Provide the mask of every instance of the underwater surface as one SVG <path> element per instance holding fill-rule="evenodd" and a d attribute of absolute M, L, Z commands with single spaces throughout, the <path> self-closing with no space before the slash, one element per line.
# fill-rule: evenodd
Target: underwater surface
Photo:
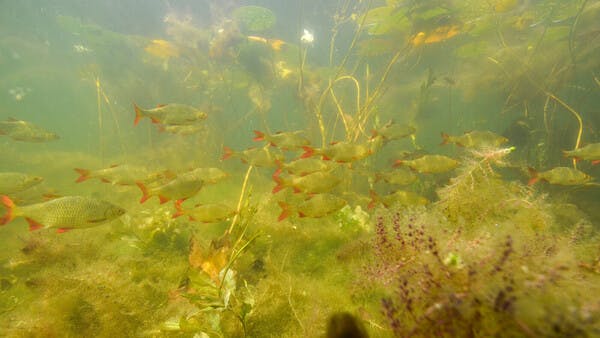
<path fill-rule="evenodd" d="M 600 337 L 600 0 L 473 0 L 201 1 L 123 1 L 25 0 L 0 3 L 0 308 L 0 337 Z"/>

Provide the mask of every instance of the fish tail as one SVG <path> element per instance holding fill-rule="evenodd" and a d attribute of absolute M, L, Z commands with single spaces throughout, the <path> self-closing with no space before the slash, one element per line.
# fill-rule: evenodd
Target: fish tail
<path fill-rule="evenodd" d="M 185 214 L 185 213 L 182 207 L 181 203 L 175 203 L 176 212 L 173 214 L 172 218 L 176 218 L 181 216 Z"/>
<path fill-rule="evenodd" d="M 6 209 L 6 214 L 1 218 L 0 219 L 0 225 L 4 225 L 8 223 L 15 218 L 15 210 L 16 206 L 12 200 L 7 196 L 3 194 L 0 198 L 0 200 Z"/>
<path fill-rule="evenodd" d="M 277 202 L 282 210 L 282 211 L 278 218 L 278 221 L 281 221 L 290 216 L 291 210 L 291 206 L 285 202 L 281 201 Z"/>
<path fill-rule="evenodd" d="M 309 146 L 302 146 L 302 147 L 305 152 L 299 157 L 303 158 L 307 158 L 312 157 L 315 153 L 315 149 Z"/>
<path fill-rule="evenodd" d="M 373 209 L 375 206 L 377 202 L 378 198 L 378 196 L 374 190 L 370 190 L 370 194 L 371 200 L 369 204 L 367 206 L 368 209 Z"/>
<path fill-rule="evenodd" d="M 371 135 L 370 140 L 371 140 L 375 139 L 378 135 L 378 131 L 375 129 L 374 128 L 371 132 Z"/>
<path fill-rule="evenodd" d="M 278 170 L 282 170 L 283 168 L 283 164 L 281 160 L 277 159 L 276 158 L 275 163 L 278 168 Z M 275 176 L 275 173 L 274 174 Z"/>
<path fill-rule="evenodd" d="M 222 157 L 222 160 L 224 160 L 228 159 L 232 157 L 234 153 L 232 149 L 226 146 L 224 146 L 223 149 L 224 153 Z"/>
<path fill-rule="evenodd" d="M 143 203 L 150 198 L 149 192 L 146 186 L 141 182 L 139 181 L 135 183 L 140 189 L 143 195 L 141 199 L 140 198 L 140 203 Z"/>
<path fill-rule="evenodd" d="M 450 143 L 450 137 L 447 133 L 441 132 L 442 141 L 440 145 L 445 145 L 449 143 Z"/>
<path fill-rule="evenodd" d="M 274 51 L 279 51 L 281 50 L 283 45 L 285 45 L 285 42 L 282 40 L 277 39 L 273 40 L 269 40 L 271 47 Z"/>
<path fill-rule="evenodd" d="M 272 176 L 273 180 L 276 182 L 276 186 L 273 188 L 272 193 L 274 194 L 282 190 L 284 187 L 283 181 L 280 176 L 282 169 L 280 168 L 278 168 L 274 173 Z"/>
<path fill-rule="evenodd" d="M 76 181 L 76 183 L 79 183 L 84 181 L 90 178 L 90 173 L 91 171 L 87 169 L 77 168 L 73 169 L 78 173 L 81 175 L 80 176 Z"/>
<path fill-rule="evenodd" d="M 254 136 L 253 141 L 261 141 L 265 140 L 265 134 L 263 132 L 256 130 L 254 130 L 255 138 Z"/>
<path fill-rule="evenodd" d="M 534 184 L 539 181 L 540 177 L 539 179 L 538 173 L 536 170 L 530 167 L 528 167 L 528 171 L 531 177 L 528 182 L 528 186 L 530 186 Z"/>
<path fill-rule="evenodd" d="M 143 116 L 143 112 L 141 108 L 134 103 L 135 116 L 134 125 L 137 125 Z"/>

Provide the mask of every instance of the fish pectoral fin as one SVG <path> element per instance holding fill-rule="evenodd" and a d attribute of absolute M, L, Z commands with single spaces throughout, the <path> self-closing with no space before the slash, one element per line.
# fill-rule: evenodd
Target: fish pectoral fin
<path fill-rule="evenodd" d="M 56 232 L 59 233 L 64 233 L 69 231 L 73 229 L 71 228 L 58 228 Z"/>
<path fill-rule="evenodd" d="M 33 231 L 38 230 L 42 228 L 44 228 L 44 226 L 36 221 L 30 218 L 25 218 L 29 225 L 29 231 Z"/>

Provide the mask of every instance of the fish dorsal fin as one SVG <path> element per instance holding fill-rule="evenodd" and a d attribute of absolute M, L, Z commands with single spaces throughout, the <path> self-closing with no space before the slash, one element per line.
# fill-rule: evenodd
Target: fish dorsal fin
<path fill-rule="evenodd" d="M 8 117 L 7 120 L 8 121 L 14 122 L 19 121 L 19 120 L 13 117 Z"/>

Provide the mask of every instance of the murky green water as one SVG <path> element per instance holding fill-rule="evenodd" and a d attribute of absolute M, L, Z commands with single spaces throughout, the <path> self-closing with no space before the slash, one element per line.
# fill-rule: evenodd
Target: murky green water
<path fill-rule="evenodd" d="M 600 1 L 579 1 L 279 1 L 85 2 L 64 0 L 4 2 L 0 6 L 0 215 L 0 335 L 8 337 L 343 337 L 485 337 L 600 336 L 600 248 L 598 243 L 600 155 Z"/>

